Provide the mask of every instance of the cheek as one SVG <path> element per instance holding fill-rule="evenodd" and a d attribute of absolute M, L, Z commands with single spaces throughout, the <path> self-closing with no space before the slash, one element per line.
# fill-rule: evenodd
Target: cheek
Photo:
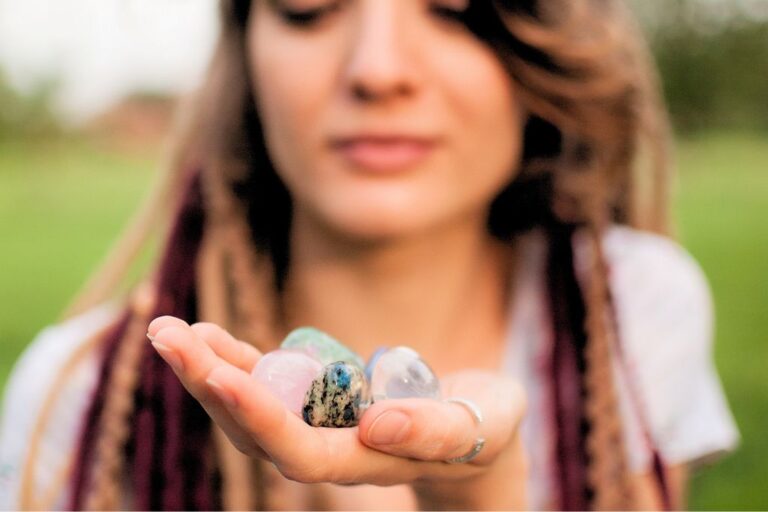
<path fill-rule="evenodd" d="M 307 45 L 293 45 L 290 38 L 281 37 L 280 28 L 266 21 L 255 21 L 248 44 L 249 58 L 252 72 L 251 76 L 259 114 L 269 152 L 278 173 L 289 187 L 300 178 L 294 175 L 310 163 L 310 155 L 316 148 L 318 141 L 316 130 L 319 125 L 323 106 L 327 101 L 326 87 L 329 65 L 307 54 Z"/>
<path fill-rule="evenodd" d="M 445 99 L 454 115 L 458 136 L 455 143 L 457 165 L 456 172 L 463 173 L 475 194 L 474 200 L 488 201 L 516 176 L 521 161 L 524 108 L 516 90 L 516 86 L 491 50 L 478 42 L 451 53 L 452 59 L 437 58 L 433 61 L 441 67 L 437 71 L 443 78 Z"/>

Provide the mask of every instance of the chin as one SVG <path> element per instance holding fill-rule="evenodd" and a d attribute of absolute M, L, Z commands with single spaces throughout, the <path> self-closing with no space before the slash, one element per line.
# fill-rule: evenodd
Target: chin
<path fill-rule="evenodd" d="M 433 200 L 425 201 L 425 193 L 418 187 L 391 184 L 374 186 L 340 187 L 327 194 L 320 194 L 316 196 L 319 201 L 315 203 L 315 212 L 319 219 L 333 230 L 348 237 L 369 240 L 407 236 L 411 233 L 425 229 L 440 213 L 433 207 L 440 203 Z"/>
<path fill-rule="evenodd" d="M 359 211 L 342 218 L 338 218 L 333 224 L 333 229 L 346 238 L 369 242 L 382 242 L 405 238 L 427 231 L 432 223 L 427 219 L 411 211 L 388 212 L 374 211 Z"/>

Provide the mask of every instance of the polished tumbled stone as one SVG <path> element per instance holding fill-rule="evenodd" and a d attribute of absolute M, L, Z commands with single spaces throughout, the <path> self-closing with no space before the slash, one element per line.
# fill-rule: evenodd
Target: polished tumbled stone
<path fill-rule="evenodd" d="M 264 354 L 251 372 L 252 376 L 264 384 L 274 395 L 278 397 L 291 412 L 301 417 L 305 397 L 313 381 L 323 371 L 323 365 L 318 361 L 302 351 L 285 349 L 281 349 Z"/>
<path fill-rule="evenodd" d="M 338 361 L 325 366 L 321 374 L 313 381 L 305 398 L 302 412 L 304 421 L 312 426 L 321 427 L 352 427 L 358 424 L 360 417 L 364 411 L 371 403 L 369 386 L 362 369 L 356 365 L 342 361 Z"/>
<path fill-rule="evenodd" d="M 370 383 L 372 376 L 373 369 L 378 361 L 379 357 L 388 351 L 390 347 L 383 346 L 376 349 L 370 357 L 364 369 L 366 377 Z"/>
<path fill-rule="evenodd" d="M 373 402 L 386 399 L 417 397 L 440 399 L 441 394 L 439 381 L 432 370 L 416 351 L 408 347 L 400 346 L 388 350 L 380 354 L 371 362 L 370 381 Z"/>
<path fill-rule="evenodd" d="M 357 366 L 362 370 L 365 365 L 363 360 L 354 352 L 329 335 L 317 329 L 310 327 L 302 327 L 291 331 L 281 344 L 282 349 L 290 349 L 301 350 L 318 360 L 324 365 L 339 361 L 344 361 Z"/>

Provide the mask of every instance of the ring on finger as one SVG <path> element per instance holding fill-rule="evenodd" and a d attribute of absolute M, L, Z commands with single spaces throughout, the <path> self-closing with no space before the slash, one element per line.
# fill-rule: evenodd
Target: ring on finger
<path fill-rule="evenodd" d="M 445 398 L 443 402 L 452 403 L 456 403 L 465 407 L 472 416 L 475 423 L 479 426 L 483 421 L 483 416 L 481 411 L 478 406 L 474 402 L 464 398 L 456 397 Z M 472 448 L 465 454 L 461 456 L 444 460 L 446 463 L 453 464 L 465 463 L 474 459 L 481 451 L 485 444 L 485 439 L 481 437 L 477 437 Z"/>

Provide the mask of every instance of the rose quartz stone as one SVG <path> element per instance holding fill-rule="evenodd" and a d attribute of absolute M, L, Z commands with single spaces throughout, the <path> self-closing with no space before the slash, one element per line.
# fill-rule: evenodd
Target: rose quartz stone
<path fill-rule="evenodd" d="M 300 351 L 285 349 L 281 349 L 264 354 L 250 374 L 264 384 L 279 398 L 292 413 L 301 416 L 304 398 L 311 385 L 312 381 L 321 373 L 323 366 L 319 361 Z"/>

